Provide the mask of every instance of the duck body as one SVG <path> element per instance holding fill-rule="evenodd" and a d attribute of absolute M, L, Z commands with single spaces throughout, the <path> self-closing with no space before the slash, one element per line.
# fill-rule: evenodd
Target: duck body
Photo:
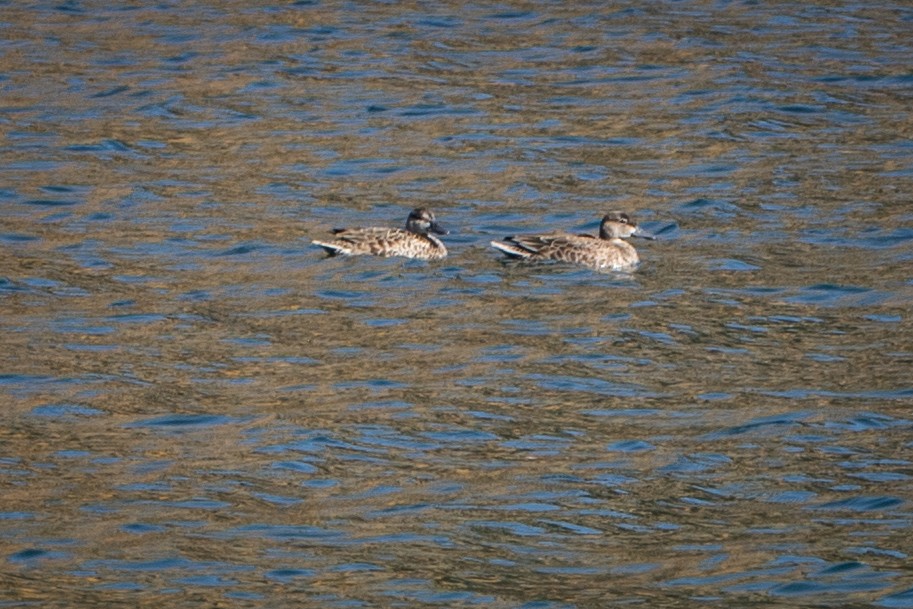
<path fill-rule="evenodd" d="M 448 252 L 443 242 L 432 233 L 447 235 L 447 231 L 438 224 L 433 213 L 426 208 L 417 208 L 409 214 L 405 228 L 374 227 L 341 229 L 332 230 L 334 237 L 330 240 L 313 240 L 312 243 L 323 248 L 330 256 L 343 255 L 369 255 L 387 257 L 398 256 L 416 259 L 432 260 L 445 258 Z"/>
<path fill-rule="evenodd" d="M 602 219 L 599 236 L 561 232 L 554 232 L 542 234 L 510 236 L 501 241 L 493 241 L 490 245 L 510 257 L 534 261 L 558 261 L 581 265 L 597 270 L 625 270 L 637 266 L 640 257 L 634 247 L 623 239 L 634 236 L 651 239 L 655 237 L 640 230 L 631 218 L 624 212 L 611 212 Z"/>

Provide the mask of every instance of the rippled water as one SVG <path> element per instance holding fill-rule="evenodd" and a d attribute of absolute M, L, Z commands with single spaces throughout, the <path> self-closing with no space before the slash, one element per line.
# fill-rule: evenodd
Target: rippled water
<path fill-rule="evenodd" d="M 437 3 L 123 3 L 0 1 L 0 336 L 0 606 L 95 606 L 369 607 L 842 606 L 913 607 L 910 536 L 913 532 L 913 306 L 913 69 L 913 9 L 891 2 Z M 486 244 L 507 234 L 550 228 L 592 231 L 611 208 L 630 211 L 661 240 L 637 244 L 643 263 L 633 274 L 600 274 L 561 265 L 533 266 L 502 261 Z M 449 229 L 450 258 L 439 263 L 381 259 L 327 259 L 308 241 L 339 225 L 400 225 L 415 205 L 430 205 Z"/>

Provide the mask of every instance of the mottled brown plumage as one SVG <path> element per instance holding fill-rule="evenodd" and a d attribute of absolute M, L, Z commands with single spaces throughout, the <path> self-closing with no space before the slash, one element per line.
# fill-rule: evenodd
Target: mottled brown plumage
<path fill-rule="evenodd" d="M 641 231 L 630 217 L 622 212 L 611 212 L 602 219 L 599 236 L 561 232 L 554 232 L 545 234 L 512 236 L 505 238 L 504 242 L 492 241 L 492 246 L 510 257 L 535 261 L 560 261 L 583 265 L 596 270 L 621 270 L 631 268 L 640 261 L 635 249 L 624 238 L 635 236 L 653 239 L 654 237 Z"/>
<path fill-rule="evenodd" d="M 334 239 L 327 241 L 313 240 L 312 243 L 321 247 L 331 256 L 340 255 L 370 255 L 387 257 L 398 256 L 419 259 L 440 259 L 447 256 L 447 249 L 441 241 L 431 233 L 447 234 L 447 231 L 438 224 L 433 213 L 426 208 L 416 208 L 410 214 L 406 223 L 405 229 L 377 227 L 342 229 L 334 229 Z"/>

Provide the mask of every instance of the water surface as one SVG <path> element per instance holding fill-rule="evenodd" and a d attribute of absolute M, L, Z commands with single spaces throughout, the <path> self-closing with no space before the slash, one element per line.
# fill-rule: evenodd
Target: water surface
<path fill-rule="evenodd" d="M 913 606 L 910 560 L 913 431 L 913 280 L 911 9 L 902 3 L 631 3 L 369 4 L 302 2 L 271 6 L 242 3 L 123 3 L 1 2 L 0 83 L 0 491 L 0 600 L 4 606 L 471 607 Z M 661 239 L 637 243 L 643 262 L 634 273 L 602 274 L 560 265 L 533 266 L 502 261 L 487 242 L 513 233 L 554 228 L 592 231 L 611 208 L 627 210 Z M 450 258 L 437 263 L 383 259 L 328 259 L 308 241 L 342 225 L 399 225 L 416 205 L 430 206 L 449 229 Z"/>

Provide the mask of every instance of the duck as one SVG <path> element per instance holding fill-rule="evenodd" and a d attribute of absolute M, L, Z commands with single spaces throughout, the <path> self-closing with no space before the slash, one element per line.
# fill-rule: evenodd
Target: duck
<path fill-rule="evenodd" d="M 448 253 L 444 243 L 434 235 L 445 235 L 449 232 L 438 223 L 433 212 L 425 207 L 418 207 L 411 211 L 406 221 L 405 228 L 375 227 L 333 229 L 334 238 L 330 240 L 313 240 L 312 243 L 324 249 L 329 256 L 344 255 L 369 255 L 387 257 L 397 256 L 415 259 L 429 260 L 444 259 Z"/>
<path fill-rule="evenodd" d="M 619 211 L 608 212 L 602 219 L 598 237 L 590 234 L 573 234 L 559 231 L 543 234 L 510 236 L 501 241 L 492 241 L 491 246 L 512 258 L 534 261 L 560 261 L 582 265 L 592 269 L 613 271 L 630 269 L 639 263 L 639 256 L 634 247 L 623 239 L 631 237 L 639 237 L 649 239 L 656 239 L 653 235 L 643 231 L 627 213 Z"/>

